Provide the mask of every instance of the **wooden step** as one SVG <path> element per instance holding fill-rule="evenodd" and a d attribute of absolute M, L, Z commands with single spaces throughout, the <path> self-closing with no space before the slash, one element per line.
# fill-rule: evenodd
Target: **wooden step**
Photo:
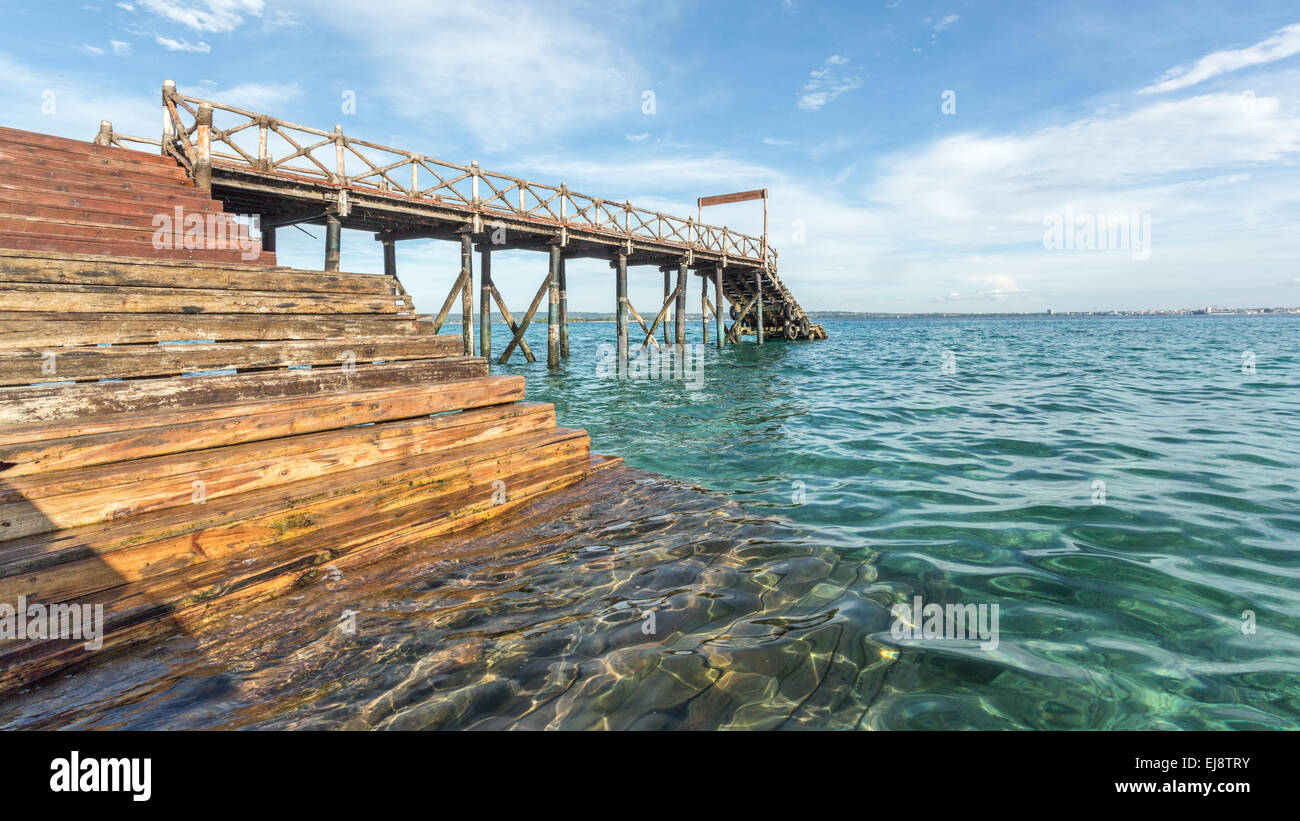
<path fill-rule="evenodd" d="M 175 232 L 149 226 L 126 226 L 104 223 L 60 220 L 41 217 L 18 217 L 0 214 L 0 235 L 39 234 L 45 236 L 116 243 L 142 243 L 157 251 L 169 250 L 185 245 L 185 237 L 182 229 L 179 245 Z M 260 239 L 252 235 L 250 229 L 225 214 L 208 214 L 200 231 L 203 235 L 201 249 L 228 251 L 237 254 L 251 253 L 258 254 L 261 250 Z M 251 246 L 247 252 L 244 244 Z"/>
<path fill-rule="evenodd" d="M 108 198 L 118 196 L 147 201 L 170 194 L 179 194 L 192 197 L 197 196 L 197 190 L 191 185 L 179 182 L 137 182 L 105 178 L 89 180 L 70 179 L 65 181 L 49 175 L 32 172 L 27 169 L 0 165 L 0 184 L 12 186 L 27 190 L 76 194 Z"/>
<path fill-rule="evenodd" d="M 445 335 L 434 337 L 397 337 L 182 344 L 156 345 L 128 345 L 61 349 L 56 352 L 33 350 L 0 350 L 0 386 L 29 385 L 52 382 L 134 378 L 229 370 L 261 369 L 311 365 L 333 365 L 346 361 L 358 366 L 366 363 L 432 359 L 458 355 L 464 350 L 461 337 Z"/>
<path fill-rule="evenodd" d="M 408 297 L 358 294 L 326 294 L 306 292 L 247 291 L 153 287 L 147 288 L 87 285 L 8 283 L 0 292 L 0 311 L 20 311 L 64 312 L 80 314 L 117 313 L 320 314 L 394 314 L 411 311 Z"/>
<path fill-rule="evenodd" d="M 0 199 L 0 216 L 8 218 L 27 217 L 66 222 L 96 223 L 124 227 L 134 227 L 152 230 L 161 223 L 154 219 L 156 214 L 167 214 L 166 210 L 140 206 L 136 208 L 137 213 L 121 213 L 121 208 L 116 211 L 32 204 L 25 202 L 16 202 Z M 205 214 L 218 212 L 199 212 Z"/>
<path fill-rule="evenodd" d="M 346 371 L 341 366 L 300 370 L 280 370 L 244 374 L 138 380 L 115 382 L 0 388 L 0 425 L 26 424 L 128 413 L 145 413 L 243 401 L 405 385 L 447 382 L 488 376 L 488 365 L 482 357 L 460 357 L 356 366 L 355 371 Z"/>
<path fill-rule="evenodd" d="M 224 213 L 220 201 L 202 198 L 197 191 L 188 192 L 179 189 L 175 192 L 153 197 L 138 195 L 116 196 L 110 193 L 102 193 L 98 195 L 73 194 L 62 192 L 39 191 L 12 184 L 0 184 L 0 202 L 89 208 L 99 211 L 107 211 L 133 214 L 142 213 L 172 212 L 177 205 L 189 211 L 205 213 Z"/>
<path fill-rule="evenodd" d="M 523 376 L 496 376 L 426 385 L 403 385 L 352 392 L 339 392 L 265 400 L 258 399 L 149 413 L 128 413 L 0 428 L 0 485 L 14 477 L 288 437 L 355 426 L 402 420 L 461 410 L 522 402 L 525 390 Z"/>
<path fill-rule="evenodd" d="M 287 340 L 428 335 L 418 331 L 415 319 L 396 315 L 323 315 L 301 314 L 276 315 L 254 314 L 74 314 L 39 312 L 0 312 L 0 349 L 33 348 L 43 351 L 106 344 L 129 344 L 203 340 L 218 342 L 272 340 Z M 0 275 L 0 288 L 5 287 Z"/>
<path fill-rule="evenodd" d="M 244 263 L 256 266 L 275 266 L 276 260 L 273 252 L 262 252 L 254 260 L 242 260 L 238 251 L 177 250 L 155 250 L 150 243 L 114 243 L 91 240 L 79 240 L 35 234 L 0 234 L 0 248 L 71 254 L 99 254 L 218 263 Z"/>
<path fill-rule="evenodd" d="M 100 146 L 88 141 L 43 134 L 9 127 L 0 126 L 0 141 L 8 146 L 61 151 L 76 156 L 103 158 L 145 163 L 175 166 L 175 161 L 158 153 L 139 151 L 113 146 Z"/>
<path fill-rule="evenodd" d="M 164 158 L 158 155 L 131 151 L 129 156 L 105 155 L 30 144 L 12 140 L 0 134 L 0 156 L 6 162 L 25 163 L 53 162 L 86 169 L 119 170 L 133 170 L 162 173 L 177 171 L 184 173 L 183 167 L 170 158 Z"/>
<path fill-rule="evenodd" d="M 534 403 L 490 407 L 436 416 L 306 434 L 272 442 L 260 441 L 21 477 L 7 478 L 0 490 L 0 542 L 172 508 L 192 506 L 198 481 L 207 502 L 236 494 L 327 476 L 380 463 L 395 464 L 401 460 L 528 432 L 553 429 L 556 423 L 552 406 Z"/>
<path fill-rule="evenodd" d="M 176 166 L 169 168 L 153 165 L 116 161 L 109 163 L 88 164 L 81 158 L 60 159 L 9 152 L 0 143 L 0 164 L 13 172 L 67 181 L 88 182 L 106 181 L 115 182 L 136 182 L 162 186 L 181 185 L 192 187 L 184 170 Z"/>
<path fill-rule="evenodd" d="M 337 544 L 341 530 L 354 520 L 382 516 L 390 520 L 370 521 L 374 536 L 395 525 L 403 512 L 434 519 L 439 497 L 479 487 L 482 501 L 492 504 L 495 490 L 511 499 L 510 478 L 525 471 L 561 466 L 584 472 L 591 459 L 584 432 L 557 428 L 502 437 L 441 452 L 329 474 L 293 484 L 253 490 L 182 508 L 166 508 L 123 519 L 101 521 L 88 526 L 0 542 L 0 601 L 13 600 L 27 584 L 28 597 L 51 603 L 85 595 L 112 583 L 145 579 L 152 573 L 222 558 L 246 550 L 271 551 L 288 539 L 316 538 Z M 505 482 L 505 488 L 491 486 L 496 479 Z M 108 569 L 95 572 L 96 563 Z"/>
<path fill-rule="evenodd" d="M 285 269 L 251 269 L 246 266 L 178 266 L 168 261 L 119 259 L 104 257 L 44 257 L 17 255 L 0 251 L 0 282 L 44 283 L 70 285 L 110 285 L 118 287 L 162 287 L 207 288 L 225 291 L 286 291 L 349 294 L 394 295 L 401 289 L 395 277 L 376 274 L 361 274 Z"/>

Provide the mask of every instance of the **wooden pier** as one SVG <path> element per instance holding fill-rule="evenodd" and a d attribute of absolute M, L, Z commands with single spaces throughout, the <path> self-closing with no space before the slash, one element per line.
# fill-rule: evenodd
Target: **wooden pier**
<path fill-rule="evenodd" d="M 586 432 L 558 427 L 552 405 L 525 401 L 522 377 L 489 375 L 487 359 L 466 354 L 461 335 L 438 335 L 393 276 L 282 268 L 172 158 L 0 128 L 0 605 L 10 608 L 0 636 L 0 690 L 26 685 L 98 655 L 82 641 L 49 635 L 15 635 L 14 607 L 104 608 L 103 649 L 123 648 L 142 638 L 169 634 L 230 605 L 311 583 L 429 536 L 469 527 L 619 462 L 591 454 Z M 199 242 L 159 248 L 155 220 L 180 208 L 210 232 Z"/>
<path fill-rule="evenodd" d="M 397 242 L 428 237 L 460 243 L 462 264 L 431 326 L 439 332 L 453 309 L 460 308 L 463 351 L 492 359 L 491 318 L 493 302 L 512 333 L 498 361 L 506 362 L 517 349 L 532 362 L 536 356 L 522 339 L 543 301 L 547 301 L 548 363 L 555 368 L 568 356 L 566 259 L 583 258 L 607 259 L 613 272 L 619 355 L 625 363 L 630 345 L 653 345 L 662 326 L 667 344 L 684 343 L 687 297 L 691 275 L 698 278 L 706 341 L 712 324 L 714 345 L 736 344 L 749 335 L 761 344 L 768 339 L 823 339 L 824 328 L 812 323 L 778 275 L 778 253 L 766 239 L 577 192 L 469 165 L 456 164 L 345 135 L 340 125 L 328 132 L 182 93 L 168 80 L 161 91 L 165 131 L 159 140 L 116 134 L 106 122 L 97 141 L 111 145 L 149 144 L 187 170 L 200 190 L 208 190 L 232 212 L 259 215 L 265 249 L 274 252 L 276 229 L 297 224 L 325 226 L 325 271 L 339 270 L 342 227 L 370 232 L 384 245 L 385 274 L 397 275 Z M 491 278 L 492 251 L 522 249 L 546 253 L 549 262 L 529 305 L 517 320 Z M 664 272 L 664 302 L 653 315 L 639 313 L 627 297 L 628 268 L 651 265 Z M 480 257 L 479 332 L 476 345 L 472 318 L 475 311 L 473 262 L 476 251 Z"/>

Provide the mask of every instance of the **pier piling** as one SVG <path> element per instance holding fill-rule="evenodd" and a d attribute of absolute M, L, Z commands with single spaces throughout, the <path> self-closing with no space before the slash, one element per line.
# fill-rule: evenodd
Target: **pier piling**
<path fill-rule="evenodd" d="M 472 236 L 468 233 L 462 233 L 460 237 L 461 247 L 461 296 L 462 330 L 464 352 L 465 356 L 474 356 L 474 351 L 472 273 Z"/>
<path fill-rule="evenodd" d="M 560 361 L 560 314 L 559 279 L 562 256 L 561 248 L 556 244 L 550 244 L 549 249 L 548 323 L 548 367 L 553 369 L 559 367 Z"/>
<path fill-rule="evenodd" d="M 338 272 L 340 268 L 341 240 L 341 221 L 337 215 L 331 214 L 326 217 L 325 261 L 324 270 L 328 272 Z"/>
<path fill-rule="evenodd" d="M 481 286 L 480 291 L 480 341 L 479 356 L 490 360 L 492 351 L 491 334 L 491 301 L 493 288 L 491 270 L 491 247 L 483 243 L 480 247 Z"/>
<path fill-rule="evenodd" d="M 622 251 L 618 251 L 615 262 L 616 272 L 617 353 L 618 371 L 620 378 L 626 375 L 628 366 L 628 299 L 627 276 L 627 255 Z"/>
<path fill-rule="evenodd" d="M 722 310 L 723 304 L 722 271 L 721 266 L 715 266 L 713 270 L 713 276 L 715 291 L 715 301 L 714 312 L 716 345 L 720 349 L 724 348 L 725 342 L 723 334 L 723 321 Z"/>

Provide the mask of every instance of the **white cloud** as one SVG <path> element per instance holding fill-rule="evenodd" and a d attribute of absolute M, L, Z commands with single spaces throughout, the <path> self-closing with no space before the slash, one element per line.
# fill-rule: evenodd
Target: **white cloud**
<path fill-rule="evenodd" d="M 264 9 L 264 0 L 141 0 L 143 8 L 167 20 L 184 25 L 198 32 L 225 33 L 232 31 L 244 22 L 245 15 L 260 17 Z"/>
<path fill-rule="evenodd" d="M 134 13 L 136 7 L 132 4 L 127 2 L 119 2 L 114 5 L 130 13 Z"/>
<path fill-rule="evenodd" d="M 627 44 L 644 33 L 644 24 L 601 5 L 572 9 L 508 0 L 483 0 L 470 4 L 430 4 L 416 0 L 395 0 L 385 4 L 383 13 L 357 15 L 352 0 L 315 0 L 309 3 L 314 20 L 337 27 L 339 35 L 356 43 L 357 56 L 374 66 L 377 92 L 388 97 L 387 105 L 400 116 L 445 133 L 448 122 L 465 129 L 486 151 L 498 151 L 514 145 L 597 128 L 617 118 L 640 117 L 644 89 L 657 90 L 660 110 L 668 103 L 663 91 L 643 74 Z"/>
<path fill-rule="evenodd" d="M 794 144 L 793 140 L 769 137 L 765 137 L 761 139 L 765 145 L 772 146 L 789 146 Z"/>
<path fill-rule="evenodd" d="M 641 142 L 649 139 L 651 135 L 649 132 L 644 132 L 637 134 L 626 134 L 625 136 L 628 141 L 633 142 Z"/>
<path fill-rule="evenodd" d="M 849 60 L 839 55 L 830 55 L 820 67 L 811 71 L 809 81 L 801 88 L 797 103 L 800 109 L 806 111 L 817 111 L 844 93 L 857 88 L 861 85 L 861 79 L 855 76 L 845 75 L 844 70 L 849 64 Z"/>
<path fill-rule="evenodd" d="M 155 35 L 156 42 L 170 51 L 174 51 L 204 53 L 210 53 L 211 47 L 206 43 L 201 41 L 195 44 L 191 44 L 186 40 L 182 39 L 180 40 L 168 38 L 161 35 Z"/>
<path fill-rule="evenodd" d="M 92 56 L 101 56 L 105 54 L 105 50 L 88 44 L 84 44 L 77 47 L 77 50 L 85 54 Z"/>
<path fill-rule="evenodd" d="M 129 55 L 131 52 L 131 43 L 123 41 L 113 40 L 109 42 L 112 50 L 115 55 Z"/>
<path fill-rule="evenodd" d="M 949 14 L 934 24 L 934 31 L 936 34 L 950 27 L 960 19 L 958 14 Z"/>
<path fill-rule="evenodd" d="M 1140 94 L 1158 93 L 1185 88 L 1220 75 L 1248 67 L 1273 62 L 1300 53 L 1300 24 L 1292 24 L 1281 29 L 1265 40 L 1243 49 L 1217 51 L 1203 57 L 1191 65 L 1177 66 L 1167 71 L 1150 85 L 1139 90 Z"/>

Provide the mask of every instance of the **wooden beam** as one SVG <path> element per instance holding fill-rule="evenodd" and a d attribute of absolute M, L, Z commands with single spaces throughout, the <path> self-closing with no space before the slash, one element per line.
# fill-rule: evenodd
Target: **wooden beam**
<path fill-rule="evenodd" d="M 499 364 L 505 364 L 514 350 L 523 340 L 524 333 L 531 322 L 550 286 L 550 276 L 548 275 L 543 281 L 537 291 L 527 311 L 516 330 L 512 339 L 503 353 L 499 360 Z"/>
<path fill-rule="evenodd" d="M 517 331 L 518 327 L 516 321 L 506 305 L 504 300 L 494 283 L 489 287 L 491 287 L 492 296 L 498 307 L 505 322 L 513 334 Z M 536 359 L 527 342 L 521 339 L 519 345 L 528 362 L 535 362 Z"/>

